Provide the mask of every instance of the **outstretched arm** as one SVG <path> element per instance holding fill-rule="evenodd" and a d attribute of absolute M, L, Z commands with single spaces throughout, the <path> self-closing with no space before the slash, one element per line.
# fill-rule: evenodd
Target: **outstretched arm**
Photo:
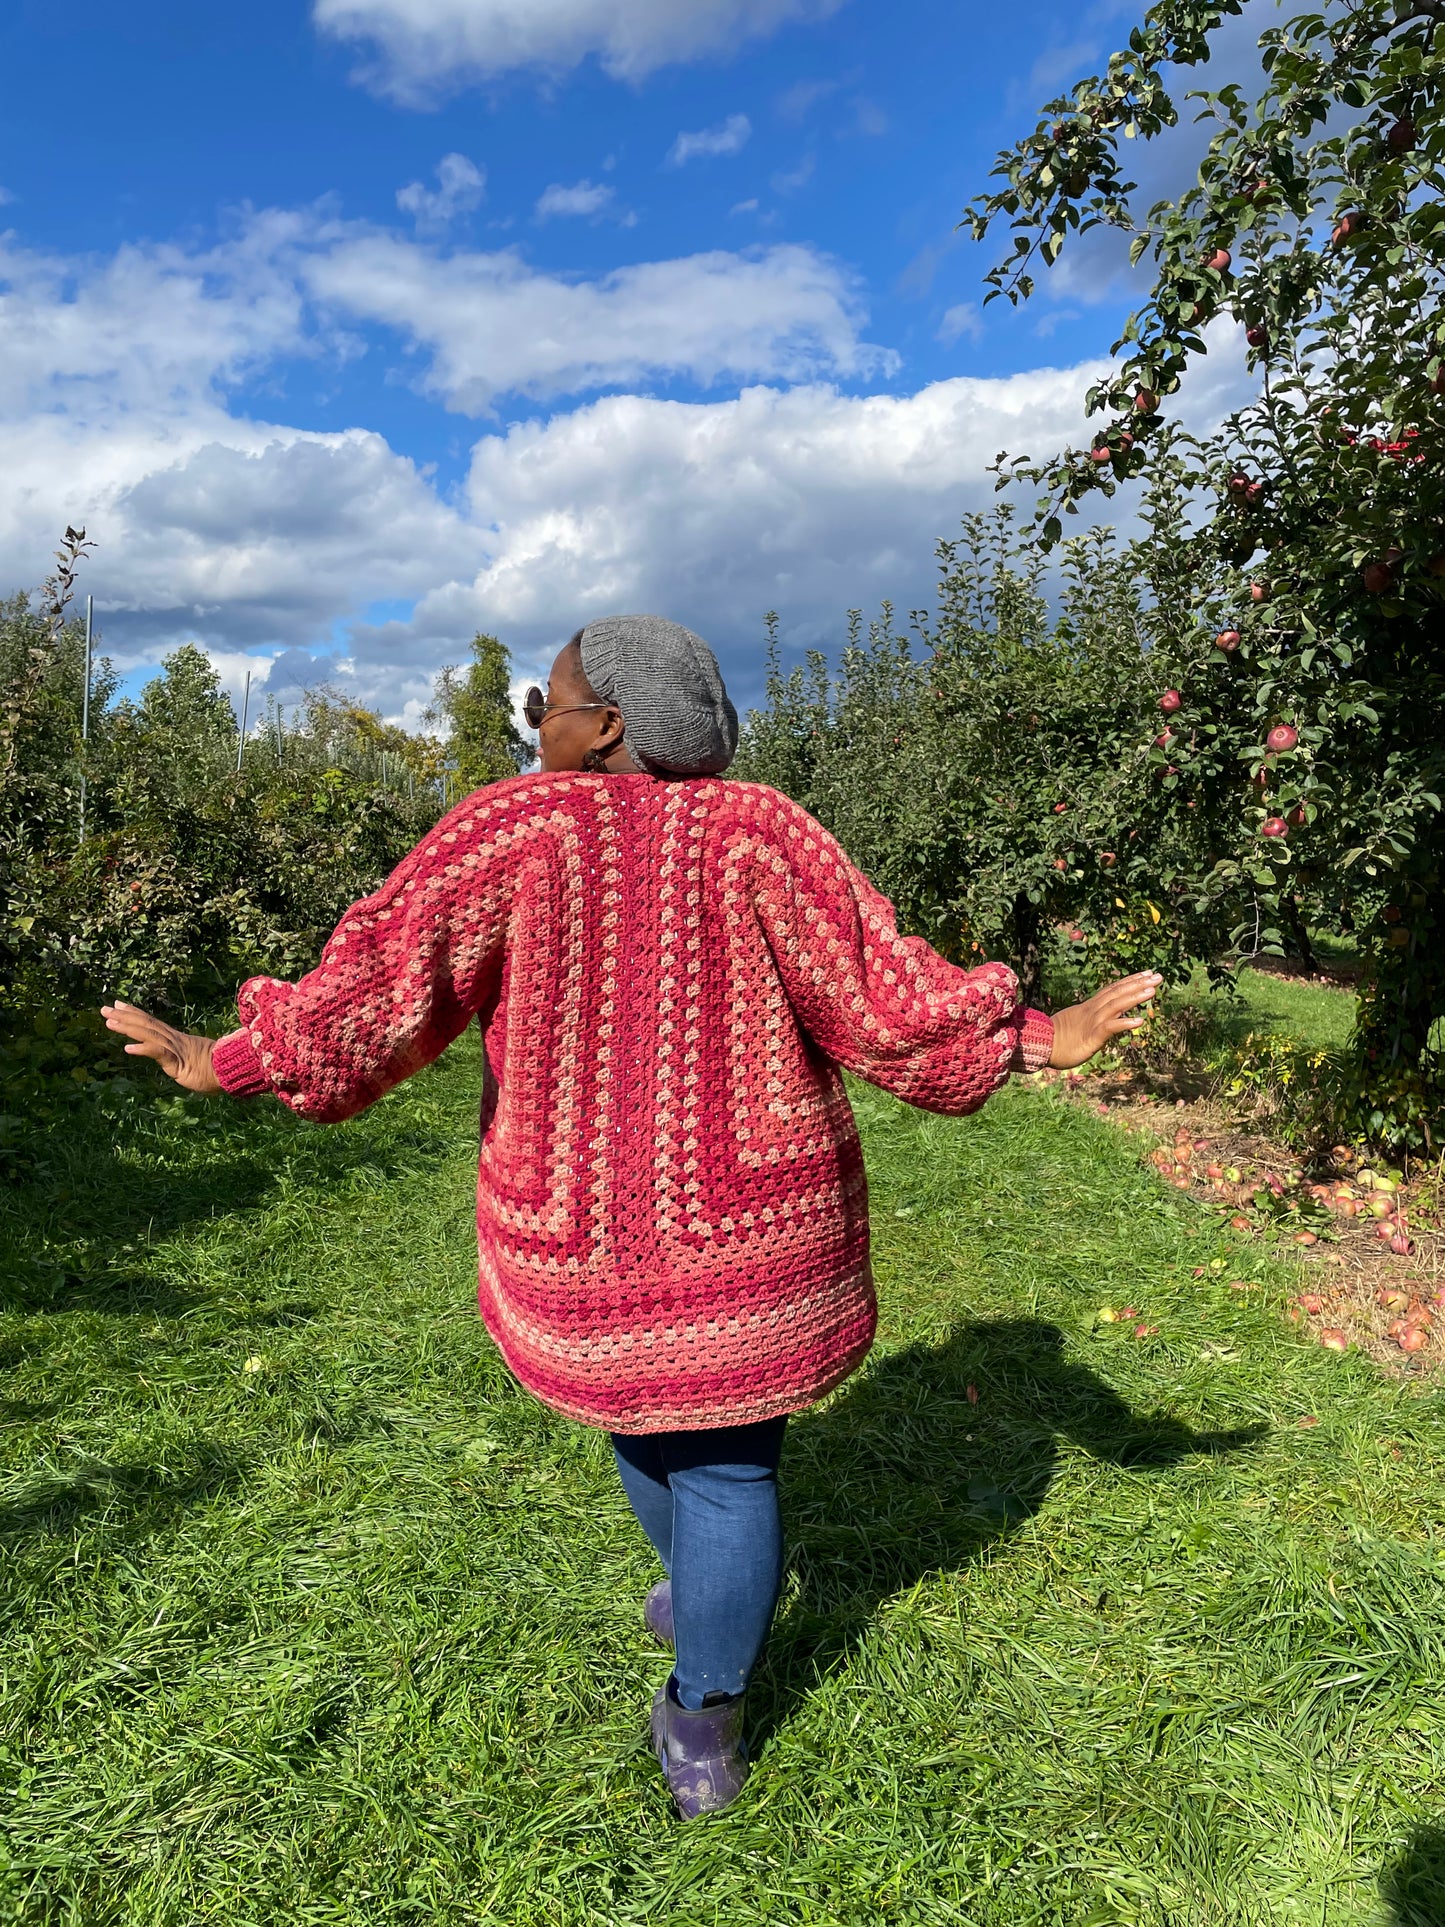
<path fill-rule="evenodd" d="M 759 841 L 751 852 L 751 901 L 791 1004 L 801 1024 L 823 1052 L 848 1069 L 919 1107 L 958 1115 L 977 1109 L 1013 1070 L 1078 1066 L 1116 1035 L 1138 1027 L 1130 1011 L 1153 995 L 1160 979 L 1150 972 L 1126 979 L 1055 1019 L 1022 1005 L 1016 974 L 1001 962 L 965 969 L 948 962 L 920 938 L 899 935 L 893 908 L 849 859 L 836 840 L 801 807 L 766 790 L 758 796 Z"/>
<path fill-rule="evenodd" d="M 1058 1069 L 1076 1068 L 1088 1061 L 1116 1037 L 1137 1030 L 1146 1019 L 1131 1014 L 1152 999 L 1163 981 L 1159 973 L 1146 971 L 1109 983 L 1084 1002 L 1067 1008 L 1053 1017 L 1054 1035 L 1049 1064 Z"/>
<path fill-rule="evenodd" d="M 377 892 L 351 906 L 326 944 L 317 967 L 295 983 L 263 977 L 250 979 L 238 993 L 239 1028 L 215 1042 L 186 1034 L 124 1003 L 104 1007 L 106 1026 L 130 1038 L 127 1053 L 149 1056 L 186 1089 L 248 1096 L 269 1093 L 311 1120 L 330 1123 L 354 1115 L 437 1056 L 496 995 L 517 871 L 529 861 L 546 861 L 546 804 L 529 778 L 490 785 L 461 804 L 409 854 Z"/>
<path fill-rule="evenodd" d="M 185 1089 L 203 1095 L 220 1094 L 223 1088 L 212 1066 L 213 1039 L 180 1030 L 126 1002 L 118 1000 L 115 1004 L 100 1007 L 107 1028 L 132 1040 L 124 1046 L 126 1054 L 152 1058 L 166 1074 Z"/>

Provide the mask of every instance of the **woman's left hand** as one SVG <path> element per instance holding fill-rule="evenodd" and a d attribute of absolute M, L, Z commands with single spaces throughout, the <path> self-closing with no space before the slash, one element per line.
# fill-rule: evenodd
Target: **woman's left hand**
<path fill-rule="evenodd" d="M 125 1045 L 126 1054 L 147 1056 L 155 1060 L 163 1071 L 186 1090 L 205 1095 L 221 1094 L 222 1088 L 212 1068 L 211 1054 L 213 1040 L 181 1031 L 127 1003 L 119 1002 L 100 1008 L 107 1028 L 134 1040 Z"/>

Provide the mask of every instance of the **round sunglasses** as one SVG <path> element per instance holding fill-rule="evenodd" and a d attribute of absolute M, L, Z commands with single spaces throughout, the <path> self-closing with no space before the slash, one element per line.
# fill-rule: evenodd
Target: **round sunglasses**
<path fill-rule="evenodd" d="M 522 705 L 522 712 L 529 727 L 536 730 L 548 716 L 582 710 L 608 708 L 610 704 L 597 702 L 569 705 L 556 705 L 548 702 L 544 693 L 538 686 L 532 686 L 526 692 Z"/>

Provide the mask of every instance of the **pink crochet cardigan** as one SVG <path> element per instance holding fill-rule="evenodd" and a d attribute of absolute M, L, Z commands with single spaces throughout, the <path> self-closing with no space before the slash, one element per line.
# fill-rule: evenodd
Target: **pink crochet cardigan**
<path fill-rule="evenodd" d="M 353 1115 L 433 1059 L 476 1017 L 486 1049 L 478 1191 L 481 1314 L 518 1379 L 552 1407 L 589 1424 L 629 1433 L 738 1424 L 802 1408 L 843 1380 L 867 1354 L 875 1329 L 864 1168 L 841 1067 L 921 1107 L 958 1115 L 979 1108 L 1014 1069 L 1039 1067 L 1052 1048 L 1051 1020 L 1019 1006 L 1015 975 L 996 962 L 966 972 L 896 930 L 894 913 L 817 821 L 774 790 L 741 782 L 559 773 L 526 775 L 479 790 L 452 811 L 373 895 L 348 910 L 314 970 L 297 983 L 252 978 L 238 994 L 242 1025 L 214 1047 L 216 1076 L 237 1097 L 270 1092 L 306 1118 L 329 1123 Z"/>

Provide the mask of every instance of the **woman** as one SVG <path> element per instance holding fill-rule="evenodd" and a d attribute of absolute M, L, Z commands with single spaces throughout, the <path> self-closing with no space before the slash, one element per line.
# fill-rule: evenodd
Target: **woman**
<path fill-rule="evenodd" d="M 1020 1007 L 1014 973 L 999 963 L 964 971 L 896 930 L 893 912 L 816 820 L 770 788 L 720 780 L 736 749 L 737 719 L 710 649 L 686 628 L 651 616 L 593 622 L 567 643 L 526 711 L 539 736 L 541 770 L 476 791 L 435 827 L 378 891 L 347 911 L 314 970 L 296 984 L 253 978 L 238 993 L 241 1027 L 217 1041 L 181 1033 L 123 1003 L 104 1008 L 105 1022 L 190 1091 L 272 1096 L 319 1123 L 349 1118 L 437 1056 L 475 1017 L 486 1039 L 478 1197 L 481 1314 L 518 1379 L 556 1410 L 611 1433 L 623 1486 L 667 1573 L 644 1602 L 646 1625 L 676 1656 L 651 1712 L 652 1741 L 684 1818 L 728 1805 L 744 1784 L 743 1694 L 773 1617 L 782 1571 L 776 1478 L 785 1420 L 844 1380 L 867 1355 L 875 1329 L 864 1168 L 841 1069 L 940 1113 L 972 1112 L 1017 1069 L 1078 1065 L 1137 1023 L 1160 978 L 1138 973 L 1053 1018 Z"/>

